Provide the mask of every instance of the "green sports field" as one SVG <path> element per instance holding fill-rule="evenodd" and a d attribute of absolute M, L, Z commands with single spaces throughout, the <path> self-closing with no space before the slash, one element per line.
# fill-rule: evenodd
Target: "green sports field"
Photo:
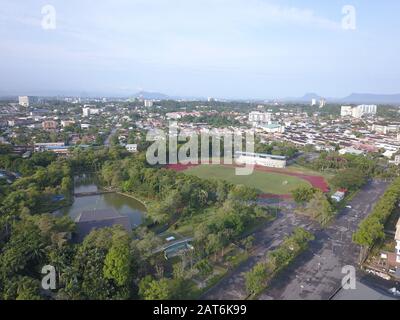
<path fill-rule="evenodd" d="M 199 165 L 201 166 L 193 167 L 184 171 L 184 173 L 194 175 L 204 179 L 212 179 L 212 178 L 224 180 L 234 184 L 240 184 L 255 188 L 261 193 L 275 194 L 280 195 L 288 194 L 293 190 L 299 187 L 306 186 L 311 186 L 308 182 L 302 179 L 292 176 L 288 176 L 283 174 L 268 172 L 254 171 L 251 175 L 245 176 L 239 176 L 235 175 L 235 168 L 227 167 L 220 165 Z"/>

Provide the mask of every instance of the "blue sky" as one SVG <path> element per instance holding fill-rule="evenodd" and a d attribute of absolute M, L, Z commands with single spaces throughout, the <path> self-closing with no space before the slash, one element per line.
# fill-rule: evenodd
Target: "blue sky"
<path fill-rule="evenodd" d="M 315 92 L 326 97 L 347 95 L 353 92 L 386 93 L 399 93 L 400 73 L 400 18 L 400 0 L 369 1 L 365 0 L 331 0 L 327 1 L 307 0 L 289 1 L 269 0 L 115 0 L 111 1 L 77 0 L 64 1 L 52 0 L 40 1 L 2 0 L 0 6 L 0 94 L 32 94 L 80 92 L 111 94 L 132 94 L 140 90 L 163 92 L 171 95 L 237 98 L 266 98 L 300 96 L 307 92 Z M 356 10 L 356 30 L 346 30 L 341 27 L 343 5 L 353 5 Z M 52 4 L 56 10 L 56 30 L 42 29 L 42 6 Z"/>

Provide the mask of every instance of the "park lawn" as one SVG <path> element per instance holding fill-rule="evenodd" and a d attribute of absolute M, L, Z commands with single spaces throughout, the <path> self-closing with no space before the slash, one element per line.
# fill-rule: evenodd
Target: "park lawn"
<path fill-rule="evenodd" d="M 307 181 L 299 178 L 278 173 L 255 171 L 250 175 L 244 176 L 239 176 L 235 174 L 235 169 L 231 167 L 227 167 L 222 165 L 199 165 L 201 166 L 193 167 L 184 171 L 185 174 L 194 175 L 203 179 L 213 179 L 211 178 L 220 179 L 238 185 L 245 185 L 257 189 L 260 193 L 267 194 L 275 194 L 279 195 L 290 194 L 295 188 L 311 186 Z"/>

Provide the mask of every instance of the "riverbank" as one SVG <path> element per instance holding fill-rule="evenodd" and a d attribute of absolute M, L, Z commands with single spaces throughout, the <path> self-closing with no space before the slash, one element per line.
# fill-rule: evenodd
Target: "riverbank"
<path fill-rule="evenodd" d="M 116 210 L 119 214 L 129 216 L 132 226 L 137 226 L 142 224 L 146 219 L 146 217 L 148 202 L 135 195 L 124 193 L 117 189 L 108 187 L 102 184 L 96 175 L 92 174 L 83 174 L 80 176 L 74 176 L 74 186 L 71 206 L 66 205 L 58 210 L 58 214 L 68 214 L 74 221 L 83 211 L 108 210 Z"/>
<path fill-rule="evenodd" d="M 148 205 L 145 200 L 141 199 L 134 195 L 129 194 L 119 191 L 115 191 L 116 195 L 117 194 L 131 198 L 137 201 L 143 205 L 145 208 L 147 213 L 147 205 Z"/>

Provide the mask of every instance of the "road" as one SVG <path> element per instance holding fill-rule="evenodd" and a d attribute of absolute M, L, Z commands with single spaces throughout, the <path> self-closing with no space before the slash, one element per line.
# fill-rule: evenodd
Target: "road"
<path fill-rule="evenodd" d="M 359 247 L 352 243 L 352 235 L 360 222 L 364 218 L 370 213 L 374 205 L 383 194 L 389 183 L 381 181 L 374 181 L 367 184 L 349 203 L 353 209 L 345 209 L 341 211 L 331 226 L 324 230 L 321 230 L 316 233 L 316 240 L 310 244 L 310 248 L 272 282 L 269 287 L 258 299 L 265 300 L 276 299 L 283 300 L 324 300 L 329 299 L 340 286 L 343 277 L 342 268 L 347 265 L 357 266 L 359 254 Z"/>
<path fill-rule="evenodd" d="M 113 135 L 116 133 L 117 129 L 115 128 L 113 128 L 107 138 L 105 139 L 104 144 L 107 148 L 108 147 L 110 146 L 110 142 Z"/>
<path fill-rule="evenodd" d="M 286 236 L 292 233 L 293 229 L 298 226 L 309 230 L 317 227 L 308 218 L 300 216 L 294 214 L 292 208 L 282 208 L 282 209 L 278 216 L 274 221 L 252 235 L 255 237 L 253 249 L 250 255 L 250 258 L 244 262 L 237 268 L 230 273 L 215 286 L 205 293 L 201 298 L 205 300 L 240 300 L 245 299 L 247 295 L 245 287 L 244 273 L 248 271 L 259 261 L 264 257 L 267 251 L 278 247 L 285 237 Z"/>
<path fill-rule="evenodd" d="M 357 246 L 352 243 L 352 235 L 361 220 L 369 214 L 377 200 L 381 197 L 389 184 L 382 181 L 373 181 L 364 186 L 349 204 L 353 209 L 345 209 L 340 212 L 329 228 L 323 230 L 317 225 L 305 217 L 295 215 L 292 208 L 283 208 L 276 220 L 254 234 L 256 240 L 253 251 L 248 259 L 225 277 L 221 281 L 202 296 L 203 300 L 241 300 L 247 297 L 244 274 L 265 256 L 266 252 L 275 248 L 283 241 L 284 237 L 289 235 L 295 227 L 302 227 L 314 233 L 316 239 L 310 244 L 310 248 L 304 253 L 286 270 L 281 273 L 271 284 L 268 290 L 259 297 L 263 300 L 282 299 L 328 299 L 340 287 L 342 276 L 342 267 L 346 265 L 357 265 L 359 250 Z"/>

